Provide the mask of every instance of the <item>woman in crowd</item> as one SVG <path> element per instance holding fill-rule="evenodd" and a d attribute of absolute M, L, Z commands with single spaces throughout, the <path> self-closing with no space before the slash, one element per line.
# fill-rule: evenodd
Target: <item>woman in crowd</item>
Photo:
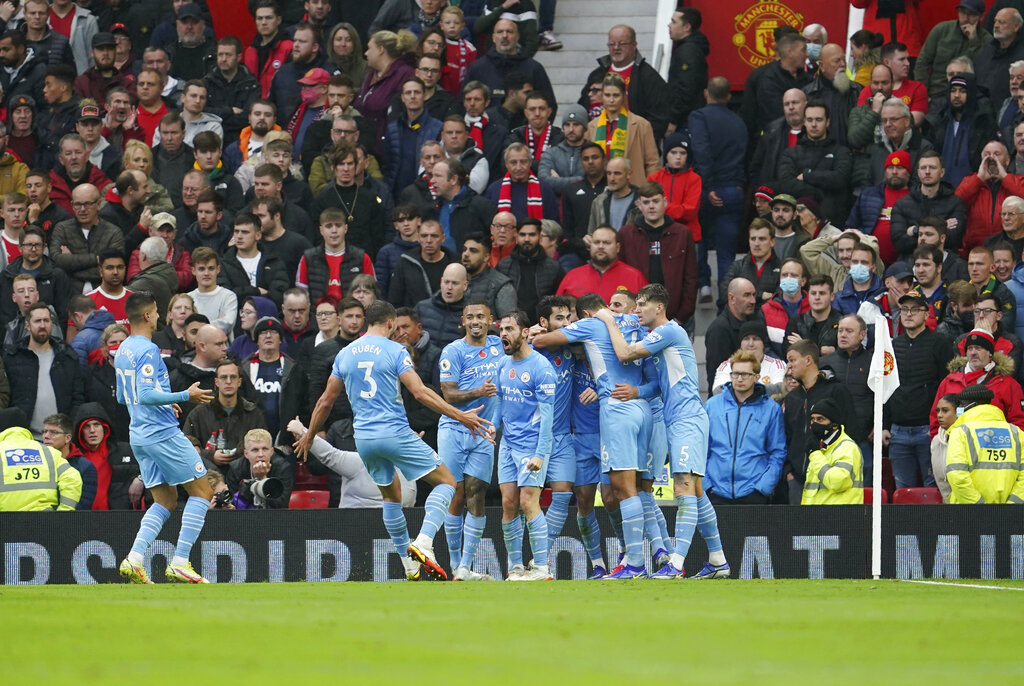
<path fill-rule="evenodd" d="M 160 350 L 163 357 L 171 356 L 177 358 L 187 351 L 188 347 L 185 341 L 185 322 L 188 317 L 196 312 L 193 300 L 187 293 L 177 293 L 170 299 L 166 316 L 166 326 L 153 334 L 153 341 Z"/>
<path fill-rule="evenodd" d="M 404 30 L 397 33 L 389 31 L 379 31 L 371 36 L 365 53 L 368 70 L 360 92 L 354 104 L 366 120 L 373 124 L 375 132 L 375 149 L 370 152 L 379 157 L 382 153 L 381 143 L 386 129 L 388 112 L 393 96 L 401 91 L 401 84 L 408 78 L 414 76 L 414 69 L 406 60 L 406 54 L 412 50 L 416 43 L 416 38 L 411 32 Z"/>
<path fill-rule="evenodd" d="M 602 81 L 602 110 L 597 118 L 589 122 L 586 137 L 604 148 L 607 159 L 625 156 L 631 163 L 630 183 L 638 186 L 645 182 L 648 176 L 655 173 L 659 167 L 660 159 L 652 128 L 647 119 L 628 111 L 625 95 L 626 91 L 625 82 L 618 74 L 608 73 Z"/>
<path fill-rule="evenodd" d="M 264 317 L 278 317 L 278 309 L 270 298 L 259 296 L 252 296 L 244 300 L 239 312 L 238 321 L 236 325 L 236 336 L 228 350 L 229 355 L 238 360 L 247 359 L 259 349 L 251 334 L 258 320 Z"/>
<path fill-rule="evenodd" d="M 957 418 L 957 394 L 951 393 L 941 397 L 936 406 L 936 412 L 939 428 L 930 445 L 932 469 L 936 484 L 940 491 L 944 502 L 948 503 L 951 492 L 951 488 L 946 477 L 946 462 L 949 436 L 948 431 Z"/>
<path fill-rule="evenodd" d="M 331 31 L 326 42 L 327 67 L 330 72 L 332 66 L 336 71 L 348 75 L 355 84 L 361 84 L 365 79 L 367 68 L 367 63 L 363 56 L 363 49 L 361 40 L 357 31 L 354 26 L 346 22 L 342 22 L 335 25 Z"/>
<path fill-rule="evenodd" d="M 369 274 L 358 274 L 352 281 L 349 294 L 363 305 L 364 309 L 377 300 L 382 298 L 379 285 L 375 277 Z"/>
<path fill-rule="evenodd" d="M 172 212 L 174 207 L 167 190 L 152 178 L 153 164 L 153 152 L 144 142 L 137 140 L 129 140 L 125 144 L 122 160 L 123 170 L 139 170 L 146 174 L 149 179 L 150 194 L 145 201 L 145 205 L 154 214 L 161 212 Z"/>

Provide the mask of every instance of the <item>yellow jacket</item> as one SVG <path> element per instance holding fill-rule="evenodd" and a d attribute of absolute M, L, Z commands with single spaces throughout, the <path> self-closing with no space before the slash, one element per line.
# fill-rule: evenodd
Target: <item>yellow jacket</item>
<path fill-rule="evenodd" d="M 863 486 L 862 457 L 859 447 L 842 429 L 838 438 L 826 448 L 813 451 L 810 455 L 805 485 L 802 496 L 801 504 L 814 505 L 863 504 L 864 500 Z"/>
<path fill-rule="evenodd" d="M 75 510 L 81 495 L 82 487 L 81 475 L 58 453 L 32 439 L 31 433 L 26 428 L 14 427 L 0 433 L 0 511 Z"/>
<path fill-rule="evenodd" d="M 950 426 L 946 462 L 946 475 L 951 489 L 950 504 L 996 503 L 1024 504 L 1024 470 L 1022 466 L 1022 445 L 1024 441 L 1024 431 L 1006 421 L 1002 410 L 992 405 L 980 405 L 969 409 Z"/>

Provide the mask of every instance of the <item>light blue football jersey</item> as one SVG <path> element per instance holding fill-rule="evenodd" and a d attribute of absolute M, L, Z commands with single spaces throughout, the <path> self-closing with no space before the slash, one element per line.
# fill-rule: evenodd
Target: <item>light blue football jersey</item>
<path fill-rule="evenodd" d="M 546 359 L 534 351 L 518 362 L 508 355 L 503 359 L 496 382 L 501 400 L 502 442 L 517 452 L 530 453 L 544 457 L 538 450 L 545 442 L 545 437 L 540 435 L 541 405 L 553 405 L 555 397 L 556 377 L 551 365 Z M 546 436 L 548 451 L 551 445 L 551 436 Z"/>
<path fill-rule="evenodd" d="M 553 423 L 552 432 L 555 436 L 571 433 L 575 358 L 568 346 L 564 346 L 556 351 L 535 350 L 540 354 L 551 364 L 556 380 Z"/>
<path fill-rule="evenodd" d="M 500 339 L 496 336 L 488 335 L 483 346 L 474 346 L 461 339 L 452 342 L 443 349 L 439 362 L 439 378 L 441 383 L 456 382 L 458 390 L 470 390 L 482 386 L 489 377 L 497 385 L 496 379 L 501 361 L 506 357 Z M 496 423 L 500 402 L 498 395 L 487 398 L 478 398 L 468 402 L 454 405 L 459 410 L 466 411 L 484 405 L 478 416 Z M 438 427 L 446 426 L 469 432 L 462 424 L 442 414 Z"/>
<path fill-rule="evenodd" d="M 596 385 L 592 376 L 588 360 L 584 357 L 575 360 L 573 374 L 572 417 L 572 431 L 576 434 L 598 434 L 600 429 L 599 423 L 600 407 L 599 401 L 584 405 L 579 399 L 579 395 L 588 389 L 596 389 Z"/>
<path fill-rule="evenodd" d="M 150 445 L 167 440 L 179 430 L 179 423 L 172 406 L 175 402 L 188 402 L 188 391 L 172 393 L 166 366 L 156 345 L 144 336 L 135 335 L 127 338 L 119 347 L 114 360 L 116 379 L 116 399 L 127 407 L 130 418 L 130 442 L 139 445 Z"/>
<path fill-rule="evenodd" d="M 619 402 L 610 398 L 611 391 L 621 382 L 637 387 L 642 386 L 642 363 L 638 360 L 625 364 L 621 363 L 615 353 L 606 325 L 601 320 L 592 317 L 577 321 L 561 329 L 569 341 L 583 343 L 601 402 Z M 614 314 L 615 320 L 627 343 L 631 344 L 640 340 L 643 334 L 643 330 L 634 314 Z"/>
<path fill-rule="evenodd" d="M 692 345 L 686 331 L 675 320 L 670 320 L 646 334 L 641 341 L 643 345 L 652 355 L 658 374 L 664 405 L 664 416 L 667 425 L 704 411 L 700 400 L 696 360 Z"/>
<path fill-rule="evenodd" d="M 383 337 L 367 335 L 352 343 L 339 352 L 335 358 L 332 375 L 342 380 L 354 414 L 353 430 L 355 439 L 376 439 L 394 437 L 409 430 L 407 415 L 401 399 L 399 375 L 414 368 L 409 352 L 403 345 Z"/>

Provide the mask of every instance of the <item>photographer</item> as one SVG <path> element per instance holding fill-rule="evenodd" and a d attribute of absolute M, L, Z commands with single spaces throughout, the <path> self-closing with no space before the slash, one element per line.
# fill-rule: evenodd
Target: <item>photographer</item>
<path fill-rule="evenodd" d="M 234 494 L 234 505 L 236 509 L 287 509 L 294 482 L 294 469 L 286 459 L 274 452 L 272 438 L 269 432 L 263 429 L 252 429 L 245 434 L 242 443 L 245 460 L 235 460 L 227 470 L 226 479 L 227 486 Z"/>
<path fill-rule="evenodd" d="M 214 496 L 210 503 L 210 509 L 221 509 L 234 510 L 233 496 L 226 484 L 223 476 L 219 471 L 213 470 L 209 470 L 206 477 L 213 492 Z"/>

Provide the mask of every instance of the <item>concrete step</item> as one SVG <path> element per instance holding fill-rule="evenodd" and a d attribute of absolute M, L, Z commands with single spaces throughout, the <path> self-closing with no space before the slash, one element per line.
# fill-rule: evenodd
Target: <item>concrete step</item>
<path fill-rule="evenodd" d="M 620 0 L 585 0 L 581 1 L 565 0 L 559 0 L 557 7 L 555 23 L 556 31 L 560 27 L 564 27 L 584 16 L 620 18 L 625 16 L 636 17 L 644 17 L 648 16 L 652 18 L 657 14 L 658 0 L 635 0 L 625 3 Z"/>

